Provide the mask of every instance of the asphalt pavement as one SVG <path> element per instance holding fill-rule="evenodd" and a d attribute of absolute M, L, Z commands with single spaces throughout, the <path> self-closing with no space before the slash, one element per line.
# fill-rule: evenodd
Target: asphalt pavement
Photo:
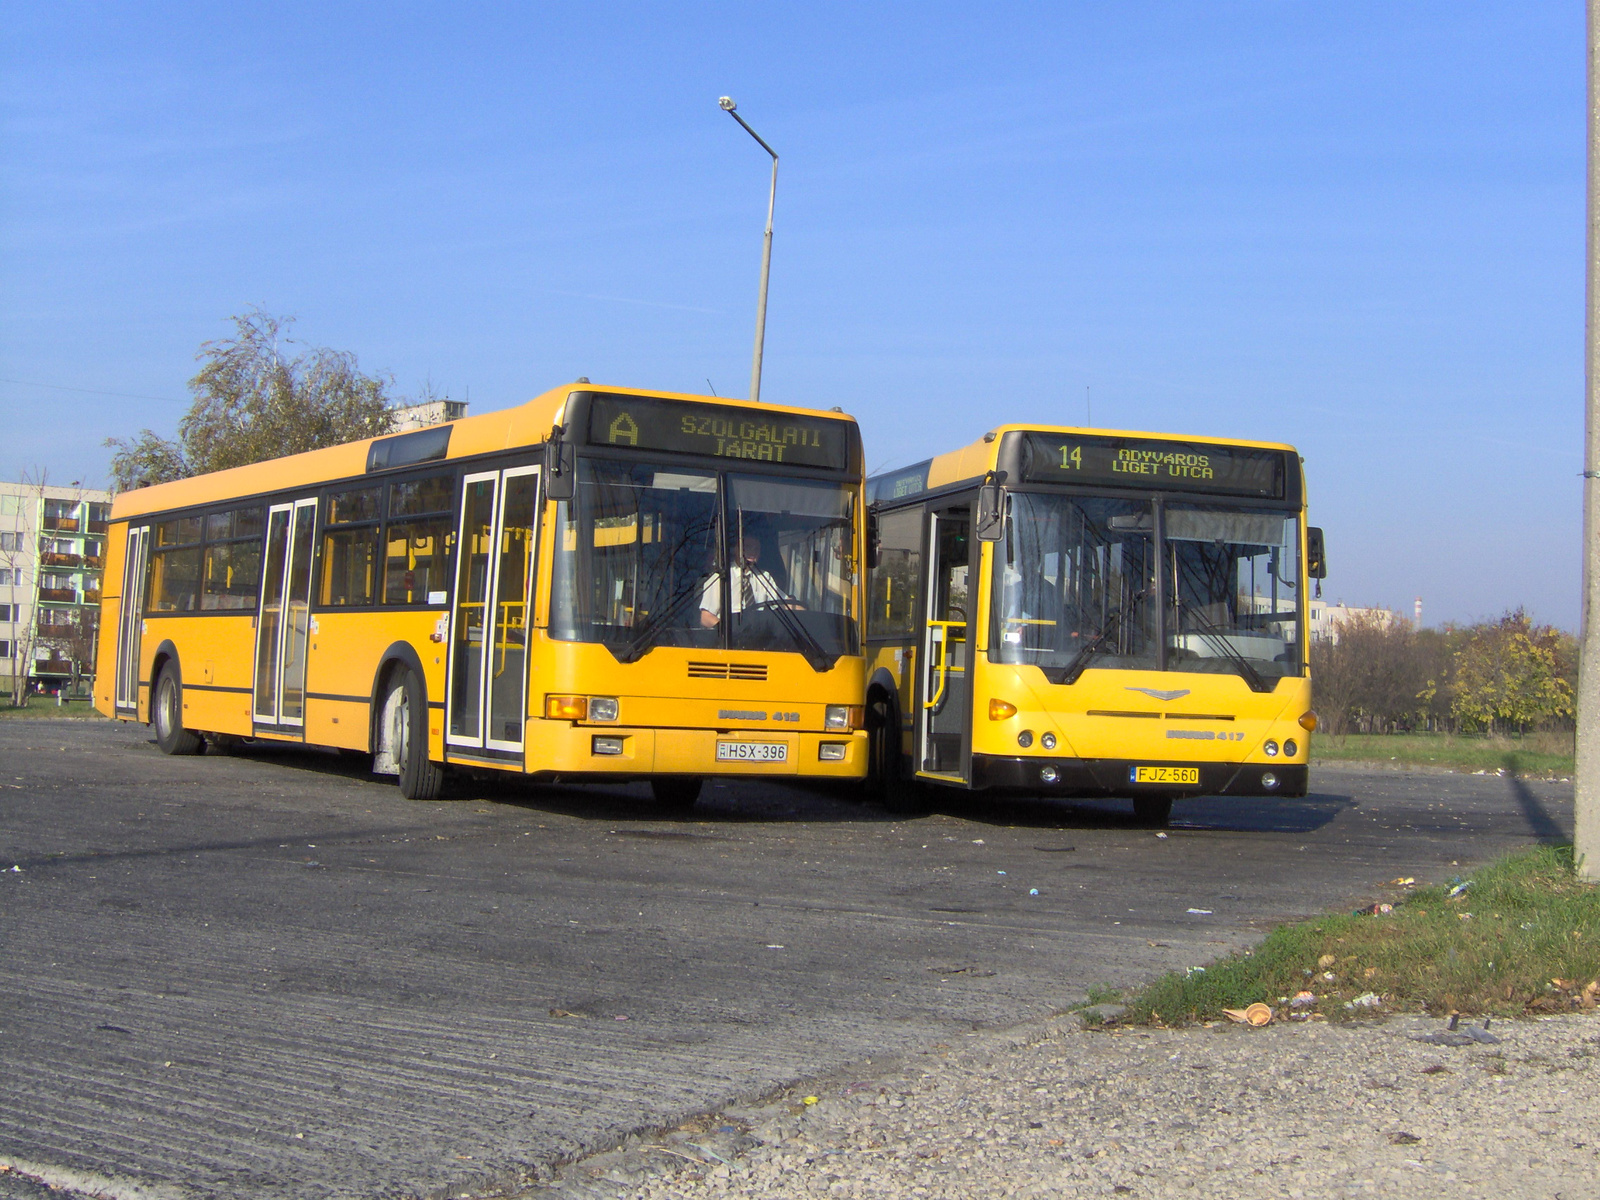
<path fill-rule="evenodd" d="M 162 757 L 143 727 L 35 719 L 0 722 L 0 945 L 8 975 L 0 1021 L 0 1167 L 0 1195 L 97 1195 L 116 1198 L 461 1196 L 517 1188 L 629 1134 L 852 1065 L 859 1070 L 959 1032 L 1029 1023 L 1081 1001 L 1092 984 L 1127 985 L 1249 945 L 1276 921 L 1362 901 L 1399 874 L 1435 880 L 1518 845 L 1570 837 L 1571 784 L 1500 777 L 1320 767 L 1305 800 L 1180 801 L 1165 836 L 1137 827 L 1119 804 L 1004 802 L 957 796 L 926 818 L 897 819 L 845 792 L 746 781 L 711 786 L 686 818 L 657 811 L 645 787 L 542 787 L 463 781 L 450 802 L 414 803 L 337 755 L 263 747 L 234 756 Z"/>

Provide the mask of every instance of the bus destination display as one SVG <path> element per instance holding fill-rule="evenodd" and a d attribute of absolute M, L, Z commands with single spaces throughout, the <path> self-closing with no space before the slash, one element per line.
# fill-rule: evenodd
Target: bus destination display
<path fill-rule="evenodd" d="M 1027 433 L 1024 442 L 1023 475 L 1031 481 L 1216 493 L 1283 499 L 1288 465 L 1283 451 L 1162 440 Z"/>
<path fill-rule="evenodd" d="M 749 410 L 645 397 L 594 395 L 591 401 L 588 440 L 591 445 L 633 447 L 658 451 L 734 458 L 846 470 L 850 465 L 851 423 L 841 420 L 799 417 L 794 414 L 764 414 Z"/>

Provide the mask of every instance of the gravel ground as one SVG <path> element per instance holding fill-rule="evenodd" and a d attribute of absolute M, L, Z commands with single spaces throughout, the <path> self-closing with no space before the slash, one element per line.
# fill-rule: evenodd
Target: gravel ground
<path fill-rule="evenodd" d="M 1599 1021 L 1574 1015 L 1493 1025 L 1498 1042 L 1449 1047 L 1415 1040 L 1445 1030 L 1444 1022 L 1416 1017 L 1333 1025 L 1313 1021 L 1258 1030 L 1223 1024 L 1213 1028 L 1084 1030 L 1068 1017 L 1007 1035 L 981 1034 L 849 1077 L 814 1082 L 759 1106 L 736 1106 L 575 1165 L 528 1197 L 592 1200 L 721 1197 L 1347 1197 L 1600 1198 Z"/>

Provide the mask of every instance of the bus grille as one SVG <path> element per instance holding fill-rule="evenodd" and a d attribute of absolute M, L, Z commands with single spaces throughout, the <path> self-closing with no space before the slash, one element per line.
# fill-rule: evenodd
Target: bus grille
<path fill-rule="evenodd" d="M 765 664 L 707 662 L 703 661 L 690 661 L 687 666 L 687 674 L 691 678 L 740 680 L 747 681 L 765 681 L 767 677 L 767 668 Z"/>

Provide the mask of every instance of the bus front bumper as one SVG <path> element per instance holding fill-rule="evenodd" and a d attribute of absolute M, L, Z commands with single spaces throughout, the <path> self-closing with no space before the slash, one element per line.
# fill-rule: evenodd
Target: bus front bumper
<path fill-rule="evenodd" d="M 975 790 L 1003 790 L 1041 795 L 1134 797 L 1143 796 L 1200 796 L 1209 795 L 1298 798 L 1308 794 L 1308 765 L 1301 763 L 1268 763 L 1162 762 L 1160 766 L 1198 769 L 1198 784 L 1134 784 L 1132 780 L 1136 767 L 1152 765 L 1138 760 L 1013 757 L 973 754 L 971 769 L 971 787 Z"/>

